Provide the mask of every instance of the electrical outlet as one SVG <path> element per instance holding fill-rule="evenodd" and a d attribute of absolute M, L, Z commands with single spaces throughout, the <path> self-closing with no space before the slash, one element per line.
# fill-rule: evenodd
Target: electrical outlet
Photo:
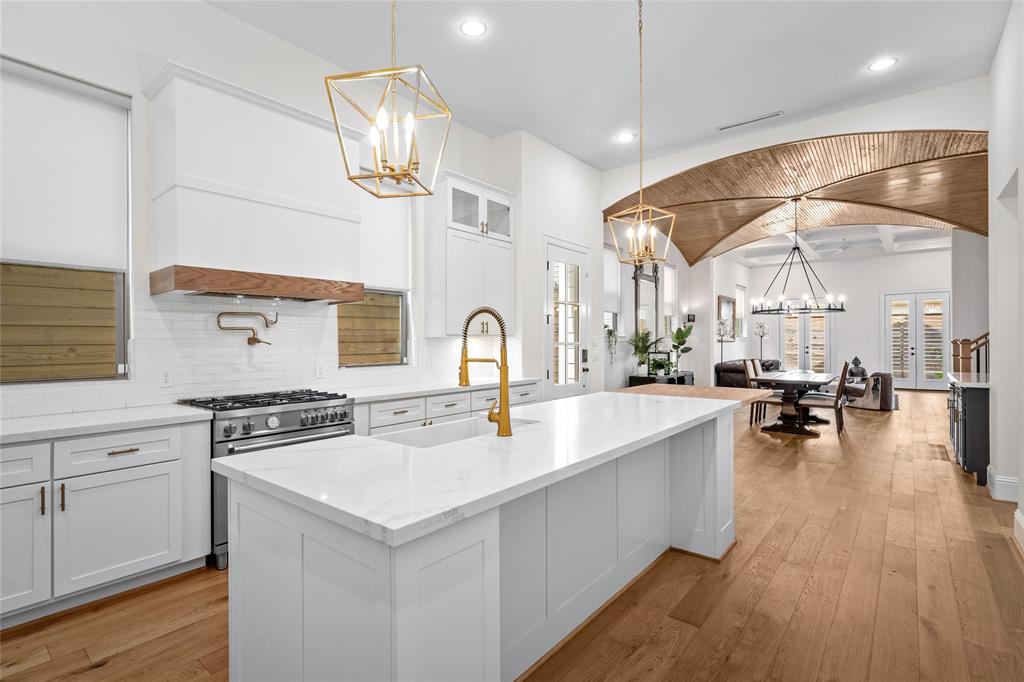
<path fill-rule="evenodd" d="M 315 366 L 315 378 L 320 379 L 325 378 L 326 372 L 324 364 L 318 361 Z"/>
<path fill-rule="evenodd" d="M 169 368 L 164 368 L 159 371 L 159 384 L 161 388 L 166 388 L 174 386 L 174 379 L 173 370 Z"/>

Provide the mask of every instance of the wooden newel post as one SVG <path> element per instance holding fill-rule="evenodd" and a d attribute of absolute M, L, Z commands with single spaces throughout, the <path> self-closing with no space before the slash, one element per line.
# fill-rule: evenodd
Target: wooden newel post
<path fill-rule="evenodd" d="M 954 371 L 961 372 L 971 372 L 971 347 L 972 341 L 969 339 L 954 339 L 952 342 L 952 364 Z"/>

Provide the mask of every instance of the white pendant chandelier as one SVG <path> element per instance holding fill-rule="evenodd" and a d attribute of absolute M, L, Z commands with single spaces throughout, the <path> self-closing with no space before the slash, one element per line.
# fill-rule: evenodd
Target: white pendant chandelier
<path fill-rule="evenodd" d="M 397 66 L 396 52 L 397 32 L 397 0 L 391 0 L 391 68 L 326 76 L 325 85 L 348 179 L 378 198 L 392 198 L 430 195 L 439 170 L 453 115 L 421 65 Z"/>
<path fill-rule="evenodd" d="M 665 262 L 668 257 L 668 251 L 676 215 L 644 202 L 643 163 L 644 128 L 643 65 L 643 0 L 637 0 L 639 52 L 639 108 L 640 116 L 638 137 L 640 162 L 639 167 L 640 183 L 638 204 L 616 213 L 607 218 L 612 240 L 620 262 L 638 267 Z"/>
<path fill-rule="evenodd" d="M 794 221 L 793 246 L 789 254 L 766 289 L 762 298 L 752 300 L 751 305 L 751 313 L 757 315 L 780 315 L 845 312 L 845 296 L 841 295 L 837 297 L 830 293 L 804 255 L 800 246 L 798 235 L 799 223 L 799 197 L 793 199 Z M 798 278 L 801 271 L 807 286 L 801 296 L 797 297 L 787 294 L 793 267 L 799 263 Z M 781 287 L 772 295 L 773 286 L 782 278 Z"/>

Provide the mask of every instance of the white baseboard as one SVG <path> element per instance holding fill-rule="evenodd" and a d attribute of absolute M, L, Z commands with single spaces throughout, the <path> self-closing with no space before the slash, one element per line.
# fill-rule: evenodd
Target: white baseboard
<path fill-rule="evenodd" d="M 988 486 L 991 497 L 996 500 L 1014 502 L 1018 502 L 1018 478 L 1014 477 L 998 475 L 990 463 L 987 468 Z"/>
<path fill-rule="evenodd" d="M 1013 534 L 1022 555 L 1024 555 L 1024 507 L 1018 507 L 1014 515 L 1014 521 Z"/>

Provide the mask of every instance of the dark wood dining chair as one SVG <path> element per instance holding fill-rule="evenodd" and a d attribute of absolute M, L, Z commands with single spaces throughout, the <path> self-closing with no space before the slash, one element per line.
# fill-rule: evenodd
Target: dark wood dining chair
<path fill-rule="evenodd" d="M 843 407 L 846 402 L 846 381 L 850 362 L 845 362 L 840 374 L 835 395 L 822 393 L 809 393 L 800 398 L 798 405 L 801 414 L 805 414 L 803 410 L 832 408 L 834 410 L 837 434 L 843 433 L 844 427 Z"/>
<path fill-rule="evenodd" d="M 755 401 L 751 403 L 749 424 L 760 423 L 765 419 L 768 405 L 774 405 L 781 406 L 782 403 L 780 395 L 774 395 L 768 398 Z M 764 388 L 757 380 L 763 373 L 760 364 L 760 360 L 744 360 L 744 369 L 748 387 L 757 389 Z"/>

